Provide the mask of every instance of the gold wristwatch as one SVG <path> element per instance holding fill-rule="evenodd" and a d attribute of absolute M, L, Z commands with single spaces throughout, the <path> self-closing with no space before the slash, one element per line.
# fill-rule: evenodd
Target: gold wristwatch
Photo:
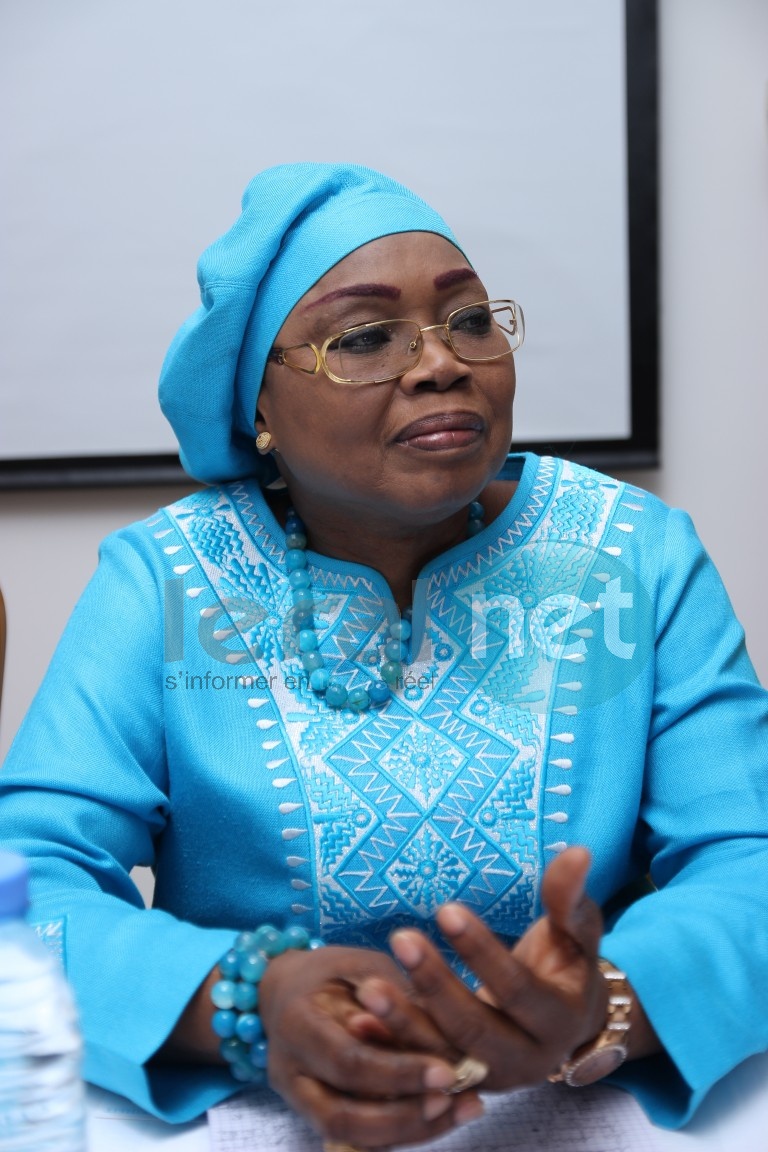
<path fill-rule="evenodd" d="M 571 1087 L 580 1087 L 592 1084 L 613 1072 L 626 1060 L 628 1053 L 627 1039 L 630 1028 L 633 999 L 626 975 L 606 960 L 599 959 L 598 967 L 609 984 L 609 993 L 606 1025 L 597 1037 L 579 1048 L 548 1078 L 551 1083 L 562 1082 Z"/>

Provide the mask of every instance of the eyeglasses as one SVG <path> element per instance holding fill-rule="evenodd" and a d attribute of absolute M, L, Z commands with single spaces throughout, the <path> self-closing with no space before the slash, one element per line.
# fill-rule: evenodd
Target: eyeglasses
<path fill-rule="evenodd" d="M 329 337 L 319 348 L 310 342 L 285 348 L 273 347 L 267 359 L 316 376 L 322 369 L 331 380 L 340 384 L 369 384 L 382 383 L 401 377 L 418 365 L 423 353 L 425 332 L 442 330 L 443 337 L 458 359 L 468 362 L 493 361 L 509 355 L 522 345 L 525 331 L 523 309 L 513 300 L 484 300 L 452 311 L 444 323 L 420 327 L 416 321 L 404 319 L 382 320 L 355 326 Z"/>

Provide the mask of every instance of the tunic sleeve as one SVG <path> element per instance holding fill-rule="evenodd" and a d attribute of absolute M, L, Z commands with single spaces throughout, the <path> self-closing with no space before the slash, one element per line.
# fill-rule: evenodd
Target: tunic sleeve
<path fill-rule="evenodd" d="M 233 939 L 233 931 L 196 927 L 159 910 L 147 910 L 129 875 L 134 865 L 154 865 L 156 843 L 170 816 L 161 688 L 163 648 L 163 587 L 127 531 L 105 541 L 98 569 L 75 610 L 39 692 L 0 773 L 0 834 L 5 848 L 24 854 L 31 866 L 32 921 L 49 944 L 60 952 L 77 999 L 86 1046 L 85 1075 L 89 1081 L 127 1096 L 149 1112 L 171 1121 L 187 1120 L 233 1092 L 236 1086 L 225 1069 L 188 1066 L 181 1069 L 147 1063 L 171 1032 L 186 1004 Z"/>
<path fill-rule="evenodd" d="M 654 1121 L 673 1128 L 686 1123 L 711 1086 L 744 1058 L 768 1048 L 768 728 L 768 694 L 760 687 L 746 652 L 743 635 L 717 573 L 684 513 L 672 511 L 669 515 L 657 606 L 656 680 L 638 835 L 649 857 L 651 877 L 658 890 L 632 904 L 610 927 L 603 942 L 603 955 L 627 972 L 668 1056 L 627 1063 L 613 1079 L 639 1097 Z"/>

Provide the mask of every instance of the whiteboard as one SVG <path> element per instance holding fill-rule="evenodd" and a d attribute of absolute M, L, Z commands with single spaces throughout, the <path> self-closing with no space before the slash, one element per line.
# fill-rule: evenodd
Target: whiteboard
<path fill-rule="evenodd" d="M 626 19 L 633 6 L 610 0 L 489 1 L 472 6 L 458 0 L 391 0 L 384 6 L 352 0 L 296 0 L 283 6 L 251 0 L 37 0 L 4 4 L 0 13 L 0 71 L 3 223 L 0 316 L 0 480 L 24 475 L 26 465 L 47 461 L 47 477 L 68 477 L 55 463 L 128 469 L 127 479 L 174 457 L 176 442 L 156 403 L 157 374 L 176 328 L 198 304 L 195 265 L 201 251 L 234 222 L 247 180 L 265 166 L 298 160 L 341 160 L 372 165 L 413 188 L 447 219 L 492 296 L 513 296 L 525 309 L 528 338 L 518 357 L 515 441 L 534 444 L 617 445 L 633 443 L 627 126 Z"/>

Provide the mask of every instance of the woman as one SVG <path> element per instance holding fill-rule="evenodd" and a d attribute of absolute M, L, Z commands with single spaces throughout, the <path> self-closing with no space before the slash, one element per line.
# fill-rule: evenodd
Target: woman
<path fill-rule="evenodd" d="M 716 1079 L 768 1042 L 763 982 L 768 946 L 752 879 L 766 863 L 768 711 L 723 589 L 687 518 L 640 491 L 563 461 L 507 456 L 523 313 L 510 301 L 492 301 L 444 222 L 423 202 L 384 176 L 353 166 L 299 164 L 266 171 L 248 186 L 239 222 L 201 258 L 201 307 L 180 330 L 163 365 L 160 395 L 190 474 L 212 486 L 111 537 L 3 771 L 2 835 L 33 860 L 37 918 L 60 944 L 80 1000 L 89 1078 L 174 1121 L 190 1118 L 237 1087 L 219 1052 L 242 1079 L 267 1062 L 270 1083 L 326 1136 L 370 1148 L 429 1139 L 479 1114 L 478 1086 L 497 1091 L 558 1077 L 579 1085 L 612 1073 L 663 1124 L 684 1124 Z M 156 869 L 154 908 L 145 911 L 128 873 L 141 863 Z M 233 952 L 234 934 L 270 921 L 279 927 L 241 940 Z M 625 893 L 649 874 L 656 888 L 633 901 Z"/>

